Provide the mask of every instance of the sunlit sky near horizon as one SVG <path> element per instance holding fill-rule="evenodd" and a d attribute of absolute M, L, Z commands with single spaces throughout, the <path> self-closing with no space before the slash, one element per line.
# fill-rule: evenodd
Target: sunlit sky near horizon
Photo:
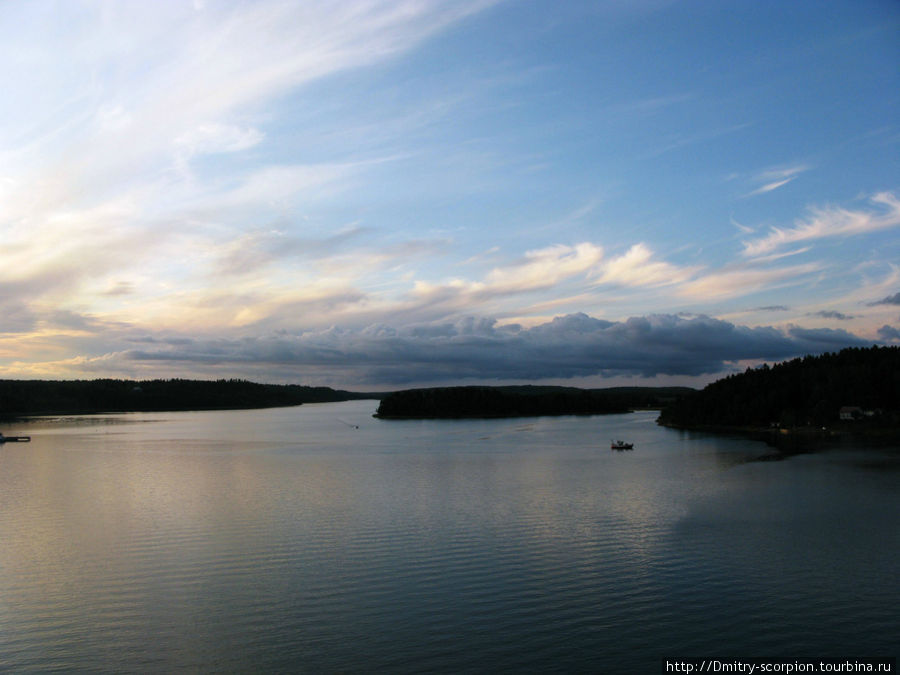
<path fill-rule="evenodd" d="M 105 2 L 15 0 L 0 4 L 0 82 L 0 378 L 232 378 L 368 389 L 467 383 L 698 384 L 756 363 L 855 346 L 900 343 L 900 4 L 894 0 L 576 1 L 417 0 Z"/>

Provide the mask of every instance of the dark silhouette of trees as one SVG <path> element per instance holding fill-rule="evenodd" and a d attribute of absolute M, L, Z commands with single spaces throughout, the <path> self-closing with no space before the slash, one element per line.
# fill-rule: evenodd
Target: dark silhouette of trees
<path fill-rule="evenodd" d="M 506 387 L 466 386 L 404 390 L 388 394 L 382 399 L 376 415 L 387 418 L 465 418 L 617 413 L 629 411 L 632 407 L 650 407 L 662 400 L 670 400 L 691 390 L 684 388 L 653 389 L 649 388 L 589 389 L 529 386 Z"/>
<path fill-rule="evenodd" d="M 104 412 L 230 409 L 287 406 L 311 403 L 377 397 L 377 395 L 361 394 L 322 387 L 260 384 L 238 379 L 207 381 L 178 379 L 139 381 L 108 379 L 93 380 L 51 381 L 27 380 L 0 380 L 0 416 L 9 416 L 35 414 L 66 414 Z"/>
<path fill-rule="evenodd" d="M 850 348 L 817 356 L 807 356 L 771 366 L 766 365 L 721 379 L 665 408 L 660 417 L 660 424 L 682 427 L 810 427 L 833 426 L 839 423 L 839 410 L 846 406 L 857 406 L 873 414 L 863 419 L 868 426 L 896 427 L 900 421 L 900 347 L 875 347 L 869 348 Z"/>

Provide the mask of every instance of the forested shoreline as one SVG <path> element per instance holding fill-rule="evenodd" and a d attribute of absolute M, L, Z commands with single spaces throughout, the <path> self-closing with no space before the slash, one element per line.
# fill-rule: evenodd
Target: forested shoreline
<path fill-rule="evenodd" d="M 376 416 L 383 418 L 461 418 L 620 413 L 637 408 L 660 408 L 659 424 L 686 429 L 754 430 L 877 431 L 896 432 L 900 427 L 900 347 L 874 347 L 865 349 L 855 348 L 749 369 L 711 383 L 700 391 L 684 387 L 625 387 L 597 389 L 551 386 L 458 386 L 361 393 L 322 387 L 264 384 L 236 379 L 210 381 L 181 379 L 131 380 L 0 380 L 0 418 L 48 414 L 62 414 L 256 408 L 363 399 L 381 399 Z"/>
<path fill-rule="evenodd" d="M 602 389 L 582 389 L 570 387 L 536 386 L 460 386 L 403 390 L 384 395 L 375 416 L 390 419 L 415 418 L 477 418 L 564 415 L 606 414 L 627 412 L 635 408 L 658 408 L 694 390 L 682 387 L 649 388 L 629 387 Z"/>
<path fill-rule="evenodd" d="M 5 418 L 51 414 L 85 414 L 107 412 L 136 412 L 255 408 L 289 406 L 318 402 L 332 402 L 377 397 L 381 394 L 366 394 L 321 387 L 263 384 L 237 379 L 211 381 L 179 379 L 141 381 L 112 379 L 92 380 L 0 380 L 0 417 Z"/>
<path fill-rule="evenodd" d="M 700 391 L 674 402 L 662 411 L 659 423 L 667 426 L 690 429 L 765 429 L 848 432 L 894 432 L 900 429 L 900 347 L 874 347 L 868 348 L 850 348 L 817 356 L 806 356 L 770 366 L 765 365 L 713 382 Z"/>

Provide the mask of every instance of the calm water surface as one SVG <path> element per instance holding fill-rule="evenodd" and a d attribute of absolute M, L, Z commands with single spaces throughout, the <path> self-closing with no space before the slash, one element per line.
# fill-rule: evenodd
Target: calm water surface
<path fill-rule="evenodd" d="M 0 445 L 0 671 L 476 672 L 480 671 L 659 672 L 661 657 L 897 657 L 900 616 L 900 456 L 895 450 L 848 448 L 774 462 L 752 461 L 767 450 L 757 442 L 674 432 L 654 425 L 655 414 L 467 421 L 380 421 L 370 417 L 377 403 L 366 401 L 253 411 L 145 414 L 45 419 L 0 431 L 32 434 L 33 443 Z M 634 452 L 610 452 L 609 438 L 633 440 Z"/>

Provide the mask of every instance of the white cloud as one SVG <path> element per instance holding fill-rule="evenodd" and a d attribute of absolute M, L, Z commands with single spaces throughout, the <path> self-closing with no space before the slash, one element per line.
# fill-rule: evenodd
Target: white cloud
<path fill-rule="evenodd" d="M 781 247 L 800 242 L 843 236 L 857 235 L 886 229 L 900 225 L 900 202 L 894 194 L 889 192 L 880 192 L 870 199 L 871 206 L 880 209 L 852 210 L 836 207 L 829 207 L 812 209 L 809 217 L 797 221 L 794 227 L 785 229 L 773 228 L 767 236 L 753 240 L 745 241 L 743 254 L 748 257 L 755 257 L 770 253 Z"/>
<path fill-rule="evenodd" d="M 736 228 L 743 234 L 752 234 L 756 230 L 753 228 L 742 224 L 732 217 L 730 220 L 731 224 Z"/>
<path fill-rule="evenodd" d="M 762 186 L 756 190 L 750 193 L 750 195 L 755 195 L 770 192 L 789 183 L 794 180 L 794 176 L 788 178 L 768 183 Z"/>
<path fill-rule="evenodd" d="M 351 164 L 332 163 L 328 164 L 268 166 L 248 173 L 237 187 L 226 188 L 205 198 L 208 206 L 222 208 L 255 205 L 268 205 L 279 207 L 287 205 L 294 200 L 301 198 L 312 190 L 317 190 L 334 184 L 354 171 L 357 165 Z"/>
<path fill-rule="evenodd" d="M 102 276 L 111 269 L 134 266 L 145 259 L 156 246 L 152 233 L 142 228 L 128 227 L 135 215 L 135 205 L 130 199 L 119 199 L 88 208 L 56 211 L 42 218 L 27 219 L 21 228 L 7 228 L 5 245 L 0 250 L 0 288 L 16 288 L 21 297 L 28 297 L 33 300 L 49 294 L 66 296 L 77 293 L 83 280 Z"/>
<path fill-rule="evenodd" d="M 819 264 L 810 263 L 808 264 L 777 268 L 765 268 L 742 266 L 734 266 L 710 273 L 681 285 L 678 289 L 679 294 L 686 297 L 704 301 L 710 301 L 743 296 L 788 285 L 798 284 L 821 269 Z"/>
<path fill-rule="evenodd" d="M 417 301 L 451 303 L 462 308 L 492 298 L 533 292 L 552 288 L 580 278 L 583 284 L 598 271 L 598 266 L 603 257 L 603 248 L 584 241 L 574 246 L 557 245 L 527 252 L 522 259 L 492 269 L 481 282 L 457 279 L 437 284 L 420 280 L 415 283 L 412 295 Z"/>
<path fill-rule="evenodd" d="M 551 289 L 558 295 L 567 292 L 586 292 L 604 286 L 624 286 L 633 288 L 671 286 L 684 283 L 697 273 L 700 268 L 684 268 L 662 261 L 654 260 L 652 252 L 643 244 L 636 244 L 620 256 L 605 259 L 603 247 L 589 242 L 583 242 L 574 246 L 556 245 L 528 252 L 522 259 L 493 269 L 480 281 L 457 279 L 438 284 L 418 280 L 413 291 L 414 298 L 432 303 L 453 303 L 463 307 L 471 307 L 488 299 L 526 293 L 534 293 Z M 564 301 L 557 297 L 549 306 Z"/>
<path fill-rule="evenodd" d="M 771 192 L 793 181 L 802 173 L 809 170 L 811 167 L 807 165 L 797 165 L 784 168 L 770 169 L 762 172 L 753 178 L 754 182 L 761 182 L 763 184 L 746 195 L 748 197 Z"/>
<path fill-rule="evenodd" d="M 222 153 L 238 152 L 255 146 L 261 142 L 265 135 L 260 130 L 250 127 L 243 128 L 236 125 L 217 123 L 208 123 L 199 125 L 178 137 L 175 142 L 178 147 L 183 149 L 189 156 L 197 154 Z"/>
<path fill-rule="evenodd" d="M 686 268 L 681 268 L 666 262 L 652 260 L 653 254 L 642 242 L 633 246 L 624 254 L 607 262 L 604 266 L 597 283 L 604 283 L 621 284 L 627 286 L 660 286 L 684 283 L 699 271 L 698 267 Z"/>
<path fill-rule="evenodd" d="M 259 122 L 271 121 L 265 105 L 295 88 L 329 74 L 372 65 L 410 49 L 435 32 L 491 3 L 487 2 L 351 1 L 332 4 L 261 1 L 253 3 L 199 6 L 174 3 L 108 3 L 100 5 L 66 3 L 49 12 L 41 2 L 3 9 L 10 14 L 0 25 L 0 57 L 14 75 L 6 80 L 4 98 L 17 103 L 0 109 L 0 226 L 5 246 L 0 252 L 0 267 L 7 276 L 12 267 L 22 276 L 55 260 L 64 269 L 89 270 L 90 262 L 107 258 L 100 267 L 126 266 L 146 254 L 145 240 L 179 236 L 197 222 L 197 211 L 224 213 L 229 208 L 260 205 L 277 210 L 316 189 L 318 195 L 363 166 L 366 162 L 337 160 L 243 165 L 236 171 L 194 176 L 186 169 L 189 159 L 205 153 L 235 153 L 259 146 L 266 134 Z M 124 242 L 124 229 L 137 248 L 104 246 L 107 237 Z M 35 33 L 15 29 L 19 25 L 42 25 L 41 41 L 34 43 Z M 128 212 L 106 217 L 110 205 L 128 204 Z M 165 264 L 191 263 L 183 255 Z M 109 255 L 113 249 L 122 258 L 116 261 Z M 160 221 L 178 226 L 159 228 Z"/>
<path fill-rule="evenodd" d="M 557 245 L 542 249 L 527 252 L 523 260 L 508 266 L 494 269 L 488 274 L 486 286 L 500 292 L 519 292 L 550 287 L 570 278 L 580 275 L 588 276 L 595 272 L 597 266 L 603 258 L 603 248 L 588 242 L 584 242 L 573 246 Z"/>

